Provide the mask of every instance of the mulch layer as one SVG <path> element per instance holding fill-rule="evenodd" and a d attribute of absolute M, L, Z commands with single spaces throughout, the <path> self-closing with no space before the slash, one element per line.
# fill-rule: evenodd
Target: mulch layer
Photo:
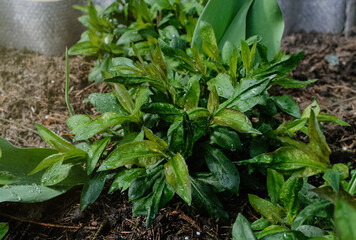
<path fill-rule="evenodd" d="M 83 212 L 80 211 L 79 201 L 81 188 L 75 188 L 61 196 L 43 203 L 30 204 L 0 203 L 0 222 L 8 222 L 10 226 L 9 234 L 4 238 L 8 240 L 35 239 L 178 239 L 231 239 L 231 223 L 240 211 L 251 220 L 255 220 L 259 217 L 248 204 L 246 195 L 242 194 L 238 197 L 225 196 L 224 205 L 231 218 L 230 222 L 222 223 L 215 219 L 210 218 L 187 206 L 176 197 L 166 208 L 161 210 L 152 227 L 145 229 L 145 217 L 132 218 L 131 213 L 132 204 L 127 200 L 127 194 L 115 193 L 111 195 L 103 195 Z M 299 33 L 283 38 L 282 49 L 288 53 L 305 52 L 305 58 L 292 74 L 295 79 L 304 80 L 318 78 L 317 82 L 302 89 L 274 89 L 273 94 L 278 95 L 287 94 L 293 96 L 303 110 L 316 98 L 323 112 L 332 114 L 349 123 L 350 127 L 342 127 L 337 125 L 325 124 L 325 135 L 333 151 L 331 158 L 333 162 L 349 162 L 355 166 L 356 159 L 356 37 L 344 38 L 344 36 L 318 33 Z M 20 147 L 43 147 L 47 146 L 37 133 L 34 123 L 41 123 L 58 134 L 65 136 L 69 131 L 66 125 L 66 120 L 69 116 L 64 98 L 65 74 L 65 56 L 53 57 L 27 51 L 0 49 L 0 136 Z M 70 57 L 70 101 L 76 113 L 93 115 L 96 111 L 88 104 L 82 103 L 90 93 L 107 91 L 105 84 L 99 85 L 90 84 L 87 80 L 88 74 L 93 65 L 93 59 L 80 56 Z"/>

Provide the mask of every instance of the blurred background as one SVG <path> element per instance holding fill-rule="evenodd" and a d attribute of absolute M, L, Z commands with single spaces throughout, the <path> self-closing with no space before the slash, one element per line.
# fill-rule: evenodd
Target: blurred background
<path fill-rule="evenodd" d="M 58 55 L 63 53 L 66 46 L 72 46 L 79 38 L 84 29 L 77 19 L 80 15 L 79 11 L 72 8 L 74 4 L 85 5 L 87 1 L 82 0 L 0 0 L 0 46 L 7 48 L 27 49 L 50 55 Z M 285 35 L 289 35 L 295 32 L 302 31 L 308 32 L 313 31 L 335 34 L 345 32 L 346 37 L 352 33 L 352 29 L 356 24 L 356 0 L 278 0 L 285 20 Z M 105 8 L 111 4 L 114 0 L 93 0 L 94 4 L 99 5 Z"/>

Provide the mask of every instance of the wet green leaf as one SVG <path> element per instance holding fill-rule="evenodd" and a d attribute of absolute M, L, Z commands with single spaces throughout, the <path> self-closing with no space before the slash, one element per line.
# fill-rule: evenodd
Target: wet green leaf
<path fill-rule="evenodd" d="M 293 173 L 293 176 L 300 177 L 304 177 L 314 175 L 318 173 L 323 172 L 329 167 L 324 163 L 317 161 L 304 152 L 296 148 L 292 147 L 281 147 L 272 153 L 262 154 L 255 157 L 251 159 L 238 162 L 240 164 L 249 164 L 265 166 L 276 170 L 282 172 L 289 174 Z"/>
<path fill-rule="evenodd" d="M 152 188 L 157 179 L 161 178 L 163 174 L 163 167 L 161 164 L 159 167 L 155 168 L 152 172 L 148 173 L 145 174 L 135 178 L 134 179 L 131 183 L 130 187 L 128 192 L 129 200 L 136 200 L 141 198 L 148 194 Z"/>
<path fill-rule="evenodd" d="M 262 230 L 266 228 L 270 225 L 270 223 L 267 218 L 262 217 L 261 218 L 257 220 L 252 223 L 251 224 L 251 229 L 255 231 L 258 230 Z"/>
<path fill-rule="evenodd" d="M 275 225 L 271 225 L 261 231 L 256 233 L 256 237 L 259 239 L 260 239 L 266 236 L 275 234 L 281 232 L 286 232 L 290 231 L 287 227 L 283 226 Z"/>
<path fill-rule="evenodd" d="M 76 115 L 69 117 L 67 120 L 67 124 L 70 129 L 72 133 L 76 133 L 80 128 L 88 124 L 92 121 L 91 117 L 90 117 L 86 115 Z"/>
<path fill-rule="evenodd" d="M 60 137 L 45 127 L 39 124 L 36 124 L 36 126 L 42 138 L 51 146 L 55 149 L 61 152 L 65 152 L 74 150 L 78 149 L 75 146 L 64 139 Z"/>
<path fill-rule="evenodd" d="M 286 215 L 284 209 L 276 205 L 269 201 L 252 194 L 248 195 L 251 206 L 259 213 L 270 221 L 273 222 L 283 222 L 282 218 Z"/>
<path fill-rule="evenodd" d="M 9 228 L 8 224 L 6 223 L 1 222 L 0 225 L 0 239 L 4 239 L 3 238 L 6 234 L 8 232 Z"/>
<path fill-rule="evenodd" d="M 221 127 L 217 127 L 215 128 L 214 128 L 212 134 L 211 132 L 210 138 L 213 142 L 223 148 L 228 149 L 231 151 L 235 151 L 237 149 L 241 150 L 242 148 L 242 144 L 240 139 L 238 135 L 235 131 L 232 131 L 227 128 Z"/>
<path fill-rule="evenodd" d="M 207 145 L 203 147 L 205 148 L 205 155 L 204 153 L 206 163 L 209 169 L 214 175 L 218 180 L 221 185 L 225 188 L 238 195 L 239 189 L 240 179 L 238 170 L 230 160 L 230 159 L 225 156 L 219 149 L 211 147 Z"/>
<path fill-rule="evenodd" d="M 121 115 L 114 113 L 107 112 L 97 118 L 93 120 L 88 124 L 82 126 L 75 132 L 76 136 L 75 135 L 74 141 L 86 140 L 98 133 L 100 133 L 113 126 L 119 125 L 124 123 L 127 122 L 131 122 L 136 120 L 130 117 Z"/>
<path fill-rule="evenodd" d="M 235 240 L 256 240 L 256 238 L 252 230 L 248 221 L 242 214 L 238 214 L 238 215 L 233 225 L 232 232 L 232 239 Z"/>
<path fill-rule="evenodd" d="M 330 201 L 322 200 L 321 201 L 317 201 L 311 204 L 306 207 L 298 214 L 294 220 L 291 229 L 295 230 L 311 219 L 315 217 L 322 217 L 326 218 L 327 217 L 331 207 L 332 207 L 332 203 Z"/>
<path fill-rule="evenodd" d="M 109 192 L 109 194 L 114 192 L 120 189 L 122 193 L 123 192 L 126 191 L 130 186 L 134 178 L 141 176 L 145 171 L 145 169 L 143 168 L 135 168 L 133 169 L 125 169 L 119 172 L 116 176 L 110 187 L 108 194 Z"/>
<path fill-rule="evenodd" d="M 198 107 L 200 96 L 200 83 L 199 83 L 201 76 L 199 75 L 195 75 L 189 79 L 187 83 L 187 91 L 185 95 L 185 101 L 184 105 L 186 110 L 192 109 L 193 108 Z"/>
<path fill-rule="evenodd" d="M 0 168 L 2 172 L 5 172 L 12 175 L 12 181 L 11 185 L 5 185 L 0 187 L 0 202 L 8 201 L 11 202 L 41 202 L 57 196 L 63 193 L 73 186 L 80 184 L 75 180 L 65 184 L 59 184 L 54 188 L 43 186 L 41 186 L 41 179 L 44 172 L 43 171 L 33 175 L 27 175 L 32 170 L 42 161 L 47 157 L 57 153 L 57 151 L 52 149 L 39 148 L 39 149 L 32 148 L 24 149 L 16 148 L 4 139 L 0 138 L 0 148 L 2 152 L 0 160 Z"/>
<path fill-rule="evenodd" d="M 320 126 L 319 128 L 319 123 L 314 112 L 314 110 L 311 110 L 310 116 L 308 124 L 308 129 L 310 142 L 310 146 L 312 150 L 320 159 L 321 160 L 327 164 L 330 164 L 329 157 L 331 153 L 331 151 L 326 141 L 325 137 L 321 131 Z"/>
<path fill-rule="evenodd" d="M 165 168 L 165 172 L 166 180 L 167 182 L 182 199 L 190 205 L 191 203 L 192 198 L 191 193 L 191 185 L 188 168 L 184 159 L 179 153 L 178 153 L 171 158 L 170 158 L 164 166 Z"/>
<path fill-rule="evenodd" d="M 100 157 L 104 151 L 106 147 L 109 143 L 111 139 L 108 137 L 107 137 L 93 143 L 90 147 L 88 151 L 88 155 L 86 160 L 86 166 L 87 174 L 90 175 L 94 170 Z"/>
<path fill-rule="evenodd" d="M 73 150 L 62 153 L 53 154 L 47 157 L 40 162 L 29 174 L 30 175 L 32 175 L 46 168 L 47 168 L 60 161 L 73 160 L 73 159 L 84 160 L 86 156 L 86 152 L 77 148 L 73 149 Z"/>
<path fill-rule="evenodd" d="M 79 42 L 74 45 L 70 48 L 68 53 L 71 55 L 85 55 L 90 56 L 98 54 L 99 48 L 95 46 L 89 41 L 85 41 L 83 42 Z"/>
<path fill-rule="evenodd" d="M 314 226 L 308 225 L 303 225 L 299 227 L 295 230 L 304 234 L 306 237 L 311 238 L 319 237 L 323 237 L 326 233 L 327 232 L 322 229 Z M 311 239 L 307 239 L 309 240 Z"/>
<path fill-rule="evenodd" d="M 224 221 L 227 221 L 229 218 L 228 214 L 224 211 L 223 206 L 211 188 L 207 185 L 198 180 L 197 180 L 192 177 L 191 176 L 192 192 L 192 199 L 195 207 L 200 208 L 198 209 L 203 209 L 208 212 L 210 216 L 215 218 L 219 218 Z"/>
<path fill-rule="evenodd" d="M 89 205 L 95 202 L 96 199 L 98 198 L 104 187 L 105 182 L 107 179 L 108 173 L 106 172 L 98 172 L 94 174 L 94 175 L 84 186 L 81 194 L 80 205 L 81 211 L 83 211 Z"/>
<path fill-rule="evenodd" d="M 321 122 L 329 122 L 339 124 L 341 126 L 349 126 L 351 125 L 339 119 L 335 116 L 327 114 L 318 114 L 317 117 L 318 121 Z"/>
<path fill-rule="evenodd" d="M 154 135 L 152 131 L 149 129 L 145 127 L 143 127 L 144 131 L 145 137 L 151 141 L 157 144 L 161 151 L 164 152 L 167 150 L 168 144 L 160 138 L 158 136 Z"/>
<path fill-rule="evenodd" d="M 301 189 L 303 185 L 303 179 L 301 178 L 295 177 L 291 177 L 287 179 L 287 180 L 283 185 L 280 191 L 280 194 L 279 198 L 282 204 L 285 208 L 287 212 L 287 220 L 291 225 L 299 210 L 299 203 L 298 194 Z"/>
<path fill-rule="evenodd" d="M 232 97 L 234 91 L 234 87 L 232 85 L 229 75 L 221 73 L 219 73 L 216 77 L 212 79 L 207 82 L 209 91 L 213 91 L 214 86 L 218 95 L 219 96 L 228 99 Z"/>
<path fill-rule="evenodd" d="M 224 126 L 230 127 L 239 132 L 246 133 L 260 134 L 262 133 L 253 128 L 252 124 L 247 116 L 243 113 L 237 110 L 233 109 L 225 109 L 217 113 L 214 117 L 214 122 L 219 125 Z"/>
<path fill-rule="evenodd" d="M 115 84 L 115 89 L 116 95 L 120 103 L 127 112 L 132 113 L 134 112 L 135 106 L 131 96 L 124 86 L 120 84 Z"/>
<path fill-rule="evenodd" d="M 97 171 L 103 171 L 117 168 L 128 164 L 132 164 L 145 167 L 153 164 L 157 162 L 163 155 L 160 151 L 160 146 L 157 146 L 157 144 L 151 141 L 136 141 L 123 144 L 114 150 L 102 164 Z"/>
<path fill-rule="evenodd" d="M 281 95 L 283 96 L 273 97 L 272 98 L 273 100 L 280 109 L 284 112 L 296 118 L 300 118 L 301 117 L 300 110 L 298 105 L 295 101 L 294 99 L 287 95 Z"/>
<path fill-rule="evenodd" d="M 93 93 L 89 95 L 89 97 L 83 102 L 90 102 L 100 114 L 103 114 L 107 112 L 112 112 L 117 114 L 126 115 L 127 113 L 125 109 L 120 105 L 116 97 L 111 93 Z"/>
<path fill-rule="evenodd" d="M 175 107 L 174 105 L 168 103 L 152 102 L 154 103 L 150 103 L 143 106 L 141 110 L 146 113 L 149 113 L 163 115 L 182 115 L 183 111 Z"/>
<path fill-rule="evenodd" d="M 267 184 L 266 182 L 269 197 L 270 197 L 272 202 L 275 203 L 277 203 L 278 202 L 282 187 L 285 181 L 284 182 L 284 178 L 282 174 L 272 169 L 267 169 Z"/>
<path fill-rule="evenodd" d="M 343 200 L 340 199 L 335 202 L 335 211 L 334 215 L 335 219 L 335 224 L 337 235 L 338 235 L 340 240 L 345 240 L 356 239 L 356 209 Z"/>
<path fill-rule="evenodd" d="M 213 27 L 208 23 L 203 21 L 201 21 L 200 24 L 200 33 L 202 40 L 202 48 L 205 53 L 211 58 L 215 60 L 218 60 L 220 55 L 219 54 L 218 46 L 216 40 Z"/>

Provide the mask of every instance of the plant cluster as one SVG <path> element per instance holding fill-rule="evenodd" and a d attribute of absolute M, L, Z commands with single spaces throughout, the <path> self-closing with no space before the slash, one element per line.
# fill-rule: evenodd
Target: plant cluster
<path fill-rule="evenodd" d="M 0 164 L 4 167 L 0 176 L 0 201 L 20 201 L 25 202 L 42 201 L 58 195 L 76 185 L 84 184 L 80 201 L 82 210 L 95 201 L 103 190 L 106 182 L 110 183 L 109 193 L 127 190 L 129 199 L 133 202 L 133 216 L 147 215 L 147 226 L 151 225 L 160 208 L 166 205 L 176 194 L 188 204 L 206 211 L 212 216 L 224 220 L 230 219 L 220 200 L 225 197 L 238 194 L 242 184 L 250 193 L 260 189 L 261 195 L 268 194 L 268 200 L 253 194 L 249 194 L 250 205 L 264 217 L 251 224 L 241 215 L 237 217 L 232 233 L 234 239 L 356 239 L 355 231 L 351 224 L 356 217 L 356 204 L 352 197 L 356 191 L 356 172 L 349 181 L 349 168 L 342 164 L 332 165 L 329 160 L 330 150 L 323 134 L 321 122 L 330 122 L 346 126 L 344 122 L 331 115 L 322 114 L 316 100 L 301 113 L 298 104 L 289 95 L 271 96 L 268 90 L 277 85 L 283 88 L 300 88 L 316 80 L 298 81 L 290 78 L 289 74 L 303 58 L 303 53 L 287 55 L 279 51 L 279 42 L 283 29 L 283 21 L 277 3 L 271 0 L 259 1 L 248 0 L 242 1 L 228 0 L 224 1 L 210 0 L 205 7 L 198 1 L 169 0 L 153 1 L 141 1 L 116 2 L 103 12 L 91 5 L 79 8 L 88 13 L 80 19 L 89 29 L 70 52 L 99 56 L 91 75 L 92 80 L 103 81 L 112 86 L 112 92 L 91 94 L 88 99 L 101 116 L 73 115 L 67 123 L 73 134 L 75 145 L 58 136 L 41 125 L 37 125 L 39 133 L 53 149 L 17 149 L 0 138 L 2 154 Z M 309 176 L 324 176 L 325 184 L 317 189 L 307 182 Z M 309 136 L 309 144 L 296 139 L 297 133 Z M 259 183 L 259 178 L 266 178 L 267 191 L 263 191 L 266 183 Z M 224 15 L 223 19 L 215 17 Z"/>

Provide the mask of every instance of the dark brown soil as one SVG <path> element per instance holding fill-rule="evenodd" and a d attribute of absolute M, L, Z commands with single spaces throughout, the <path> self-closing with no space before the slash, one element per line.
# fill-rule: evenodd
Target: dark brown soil
<path fill-rule="evenodd" d="M 132 204 L 127 201 L 127 195 L 118 193 L 111 195 L 102 194 L 98 201 L 82 212 L 79 209 L 80 188 L 76 188 L 59 197 L 43 203 L 33 204 L 24 204 L 4 203 L 0 204 L 0 222 L 10 222 L 10 231 L 5 240 L 20 239 L 231 239 L 231 223 L 239 211 L 253 221 L 258 218 L 247 202 L 246 196 L 225 198 L 224 205 L 231 218 L 231 222 L 223 223 L 205 216 L 188 207 L 177 198 L 159 213 L 153 227 L 145 229 L 145 217 L 132 218 L 131 213 Z M 313 101 L 313 96 L 317 99 L 323 111 L 337 116 L 352 126 L 348 127 L 326 124 L 325 129 L 327 140 L 334 152 L 331 159 L 335 162 L 349 162 L 354 165 L 356 158 L 356 38 L 345 39 L 342 35 L 335 35 L 315 33 L 302 33 L 287 37 L 283 41 L 282 48 L 289 53 L 305 51 L 306 57 L 293 73 L 293 77 L 300 80 L 319 78 L 316 83 L 301 89 L 275 89 L 274 94 L 288 94 L 294 97 L 303 109 Z M 10 50 L 0 49 L 0 136 L 20 147 L 38 147 L 46 145 L 38 135 L 34 126 L 35 122 L 43 124 L 56 133 L 65 135 L 69 132 L 65 122 L 69 115 L 64 98 L 65 74 L 65 57 L 50 57 L 27 51 Z M 87 76 L 93 63 L 92 59 L 77 56 L 70 59 L 71 72 L 70 77 L 70 99 L 76 113 L 94 114 L 90 105 L 81 103 L 92 92 L 105 91 L 105 85 L 96 86 L 87 82 Z M 332 67 L 324 57 L 329 54 L 338 55 L 339 65 Z"/>

